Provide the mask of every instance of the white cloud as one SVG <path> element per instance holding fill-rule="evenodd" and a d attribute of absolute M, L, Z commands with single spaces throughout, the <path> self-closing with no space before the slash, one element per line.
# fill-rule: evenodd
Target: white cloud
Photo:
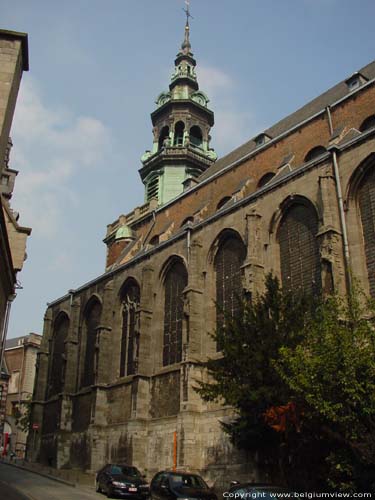
<path fill-rule="evenodd" d="M 11 166 L 20 171 L 16 184 L 14 208 L 21 213 L 22 223 L 29 225 L 41 236 L 52 238 L 63 225 L 66 206 L 77 196 L 72 186 L 74 178 L 83 170 L 96 168 L 110 148 L 110 130 L 97 119 L 87 116 L 77 116 L 68 109 L 53 109 L 44 103 L 35 81 L 29 79 L 23 81 L 18 101 L 12 132 L 13 141 L 15 146 L 11 156 Z"/>
<path fill-rule="evenodd" d="M 238 84 L 232 77 L 228 75 L 221 69 L 202 64 L 197 69 L 197 74 L 200 88 L 206 93 L 212 102 L 208 105 L 215 111 L 215 125 L 212 131 L 213 140 L 211 145 L 219 152 L 221 156 L 249 139 L 261 130 L 257 119 L 254 113 L 238 108 L 238 103 L 234 98 Z M 252 106 L 247 103 L 246 109 Z"/>

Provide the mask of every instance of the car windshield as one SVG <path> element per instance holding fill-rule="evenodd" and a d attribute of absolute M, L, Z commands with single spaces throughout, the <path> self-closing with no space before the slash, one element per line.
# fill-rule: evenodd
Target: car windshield
<path fill-rule="evenodd" d="M 183 474 L 179 475 L 178 474 L 174 474 L 170 476 L 170 482 L 172 487 L 182 487 L 200 489 L 209 489 L 204 480 L 198 476 L 194 475 L 187 475 Z"/>
<path fill-rule="evenodd" d="M 141 477 L 139 471 L 135 467 L 119 465 L 113 465 L 111 468 L 111 473 L 114 474 L 122 474 L 131 477 L 137 477 L 137 478 Z"/>

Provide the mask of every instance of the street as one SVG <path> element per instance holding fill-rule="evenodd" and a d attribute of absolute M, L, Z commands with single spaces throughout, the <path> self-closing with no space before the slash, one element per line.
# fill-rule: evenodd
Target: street
<path fill-rule="evenodd" d="M 6 464 L 0 463 L 0 498 L 6 500 L 80 500 L 105 499 L 104 495 L 95 492 L 86 487 L 79 488 L 69 486 L 27 471 Z"/>

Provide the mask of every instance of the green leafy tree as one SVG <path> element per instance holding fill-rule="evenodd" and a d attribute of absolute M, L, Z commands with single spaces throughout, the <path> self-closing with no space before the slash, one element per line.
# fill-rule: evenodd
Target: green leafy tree
<path fill-rule="evenodd" d="M 243 303 L 240 312 L 233 318 L 224 315 L 223 325 L 212 336 L 221 348 L 222 356 L 218 359 L 209 359 L 204 365 L 208 373 L 208 382 L 198 382 L 196 389 L 205 401 L 220 401 L 233 407 L 237 415 L 230 424 L 222 424 L 235 445 L 241 448 L 259 451 L 260 460 L 275 464 L 279 462 L 280 447 L 286 438 L 266 422 L 265 413 L 272 408 L 287 404 L 291 397 L 291 392 L 287 383 L 280 377 L 275 362 L 279 359 L 279 349 L 285 345 L 292 347 L 299 344 L 304 328 L 305 316 L 311 313 L 312 301 L 302 294 L 297 295 L 283 292 L 280 287 L 278 279 L 268 274 L 266 281 L 266 292 L 254 301 Z M 292 427 L 286 431 L 289 435 L 294 432 Z"/>
<path fill-rule="evenodd" d="M 352 297 L 348 300 L 331 297 L 324 300 L 282 290 L 277 279 L 269 275 L 266 279 L 266 290 L 263 296 L 244 304 L 235 318 L 224 317 L 223 325 L 212 335 L 221 348 L 222 356 L 204 363 L 208 375 L 207 382 L 198 382 L 196 389 L 205 401 L 219 401 L 234 408 L 236 418 L 222 426 L 236 446 L 257 452 L 261 466 L 273 467 L 272 473 L 278 472 L 292 488 L 326 491 L 329 487 L 337 491 L 373 491 L 372 481 L 375 475 L 375 336 L 373 321 L 375 310 L 373 302 Z"/>
<path fill-rule="evenodd" d="M 328 481 L 333 488 L 351 491 L 359 491 L 364 488 L 368 491 L 375 486 L 375 332 L 373 319 L 375 315 L 374 301 L 368 301 L 356 290 L 349 300 L 333 296 L 322 302 L 315 312 L 305 323 L 301 342 L 295 346 L 283 346 L 280 350 L 280 358 L 274 362 L 274 367 L 289 388 L 295 400 L 304 410 L 304 426 L 307 430 L 312 427 L 319 429 L 320 435 L 331 445 L 326 461 L 329 468 Z"/>

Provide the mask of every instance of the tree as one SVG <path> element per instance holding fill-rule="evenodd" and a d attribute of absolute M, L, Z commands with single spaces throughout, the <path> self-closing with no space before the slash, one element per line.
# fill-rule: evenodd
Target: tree
<path fill-rule="evenodd" d="M 224 323 L 212 336 L 221 347 L 222 357 L 208 360 L 204 365 L 207 370 L 208 382 L 199 382 L 196 389 L 204 400 L 222 402 L 233 407 L 236 415 L 232 422 L 222 425 L 236 446 L 258 452 L 261 463 L 277 467 L 290 486 L 297 489 L 323 491 L 330 487 L 340 491 L 371 491 L 371 477 L 375 477 L 375 336 L 372 319 L 375 311 L 374 303 L 369 300 L 363 308 L 357 298 L 313 298 L 282 290 L 277 279 L 269 275 L 266 279 L 266 292 L 252 302 L 243 303 L 240 313 L 234 318 L 225 317 Z"/>
<path fill-rule="evenodd" d="M 230 436 L 233 443 L 241 448 L 257 451 L 261 459 L 278 464 L 280 452 L 284 437 L 267 423 L 265 416 L 266 412 L 287 404 L 291 401 L 291 393 L 288 385 L 279 375 L 275 363 L 279 356 L 279 351 L 282 346 L 295 347 L 301 340 L 305 318 L 312 308 L 312 300 L 301 294 L 297 295 L 282 291 L 277 278 L 268 275 L 266 279 L 266 289 L 265 294 L 250 302 L 244 302 L 239 313 L 234 318 L 224 315 L 223 325 L 212 335 L 221 349 L 222 356 L 218 359 L 210 359 L 204 364 L 208 374 L 208 382 L 198 382 L 196 389 L 205 401 L 220 401 L 233 407 L 237 415 L 230 424 L 223 424 L 224 429 Z"/>
<path fill-rule="evenodd" d="M 289 388 L 297 404 L 304 409 L 304 426 L 308 428 L 314 426 L 319 428 L 320 435 L 331 445 L 326 461 L 329 468 L 328 481 L 333 488 L 351 491 L 370 491 L 375 485 L 375 334 L 373 319 L 375 315 L 375 306 L 373 300 L 367 300 L 357 289 L 349 298 L 330 297 L 320 304 L 314 314 L 309 317 L 304 326 L 302 340 L 297 346 L 283 346 L 280 350 L 280 358 L 274 362 L 274 367 Z"/>

